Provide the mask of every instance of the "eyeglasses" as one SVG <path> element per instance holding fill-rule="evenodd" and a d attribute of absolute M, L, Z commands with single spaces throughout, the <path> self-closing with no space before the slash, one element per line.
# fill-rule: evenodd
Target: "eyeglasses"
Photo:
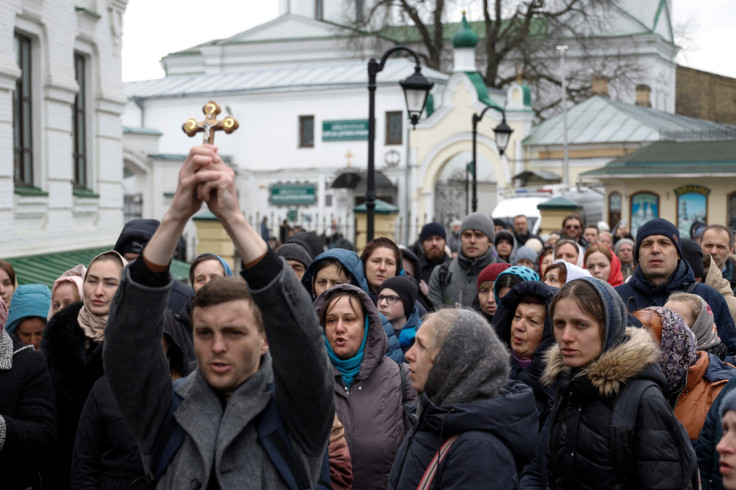
<path fill-rule="evenodd" d="M 402 299 L 398 296 L 394 295 L 380 295 L 380 293 L 377 297 L 377 303 L 381 303 L 380 302 L 385 300 L 388 305 L 393 305 L 397 303 L 397 301 L 399 301 Z"/>
<path fill-rule="evenodd" d="M 582 228 L 578 225 L 567 225 L 566 224 L 565 229 L 579 229 Z"/>

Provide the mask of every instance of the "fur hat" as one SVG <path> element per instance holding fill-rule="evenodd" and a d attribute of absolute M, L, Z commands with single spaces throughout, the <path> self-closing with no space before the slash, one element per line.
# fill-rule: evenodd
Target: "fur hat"
<path fill-rule="evenodd" d="M 636 236 L 636 242 L 634 250 L 634 258 L 638 261 L 639 255 L 639 251 L 642 241 L 646 238 L 652 235 L 662 235 L 670 239 L 676 248 L 678 253 L 678 256 L 682 258 L 682 252 L 680 244 L 680 236 L 678 228 L 670 222 L 662 218 L 655 218 L 648 221 L 638 228 Z"/>
<path fill-rule="evenodd" d="M 438 236 L 442 238 L 442 239 L 446 239 L 446 232 L 444 228 L 441 224 L 435 222 L 431 222 L 424 225 L 421 231 L 419 239 L 421 243 L 422 242 L 429 238 L 434 236 Z"/>
<path fill-rule="evenodd" d="M 397 276 L 386 279 L 381 285 L 378 294 L 380 294 L 382 290 L 388 288 L 396 292 L 401 299 L 404 309 L 404 313 L 407 318 L 410 316 L 414 309 L 418 294 L 418 287 L 415 281 L 409 277 L 401 276 Z"/>
<path fill-rule="evenodd" d="M 275 249 L 276 255 L 277 255 L 287 260 L 293 260 L 302 263 L 306 269 L 312 263 L 312 258 L 307 249 L 306 249 L 297 242 L 288 242 Z"/>
<path fill-rule="evenodd" d="M 477 230 L 483 233 L 493 242 L 495 237 L 494 228 L 494 221 L 487 215 L 480 212 L 476 212 L 468 215 L 462 220 L 461 233 L 467 230 Z"/>

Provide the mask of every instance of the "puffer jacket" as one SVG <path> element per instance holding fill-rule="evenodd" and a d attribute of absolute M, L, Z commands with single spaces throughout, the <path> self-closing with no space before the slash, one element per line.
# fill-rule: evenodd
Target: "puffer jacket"
<path fill-rule="evenodd" d="M 438 464 L 432 488 L 489 489 L 506 489 L 519 488 L 519 479 L 517 470 L 529 461 L 537 447 L 537 417 L 531 389 L 523 383 L 511 381 L 494 398 L 440 407 L 436 405 L 425 395 L 420 396 L 417 422 L 402 444 L 393 467 L 388 488 L 405 490 L 416 489 L 425 471 L 441 446 L 452 436 L 459 435 L 450 447 L 444 459 Z"/>
<path fill-rule="evenodd" d="M 703 259 L 706 272 L 704 283 L 719 292 L 723 297 L 727 305 L 730 315 L 736 324 L 736 297 L 733 292 L 730 282 L 722 276 L 722 274 L 709 254 L 704 254 L 704 259 Z"/>
<path fill-rule="evenodd" d="M 699 351 L 697 361 L 688 370 L 686 379 L 675 405 L 674 411 L 675 415 L 687 431 L 691 441 L 696 441 L 702 429 L 708 412 L 714 401 L 729 380 L 736 376 L 736 369 L 729 365 L 722 363 L 718 357 L 703 351 Z"/>
<path fill-rule="evenodd" d="M 0 327 L 0 434 L 0 488 L 10 490 L 23 490 L 31 488 L 39 488 L 39 471 L 48 463 L 56 433 L 55 409 L 53 388 L 43 355 L 35 351 L 32 346 L 23 344 Z"/>
<path fill-rule="evenodd" d="M 557 383 L 557 393 L 550 420 L 547 462 L 549 488 L 610 489 L 630 488 L 626 481 L 632 481 L 635 488 L 650 489 L 685 489 L 690 476 L 684 465 L 693 448 L 686 441 L 684 446 L 680 435 L 681 428 L 662 393 L 664 378 L 656 364 L 661 353 L 646 330 L 630 327 L 625 330 L 625 341 L 606 351 L 584 368 L 573 371 L 564 364 L 559 346 L 552 347 L 547 353 L 547 364 L 543 379 Z M 627 389 L 628 382 L 635 379 L 647 379 L 656 382 L 660 387 L 650 386 L 643 392 L 638 404 L 632 455 L 635 463 L 629 475 L 622 474 L 614 461 L 610 438 L 610 423 L 617 392 Z"/>
<path fill-rule="evenodd" d="M 686 260 L 679 260 L 677 267 L 668 281 L 660 285 L 656 286 L 645 278 L 640 267 L 635 270 L 631 278 L 625 283 L 615 288 L 631 313 L 650 306 L 663 306 L 673 292 L 686 292 L 695 279 L 692 269 Z M 719 292 L 705 284 L 697 283 L 691 292 L 705 299 L 712 308 L 719 337 L 728 350 L 729 355 L 736 355 L 736 328 L 725 300 Z"/>
<path fill-rule="evenodd" d="M 709 410 L 704 424 L 695 446 L 698 462 L 702 490 L 723 490 L 723 486 L 722 477 L 719 470 L 719 455 L 715 448 L 721 439 L 723 434 L 720 412 L 721 403 L 724 397 L 732 390 L 736 388 L 736 376 L 725 384 Z"/>
<path fill-rule="evenodd" d="M 485 254 L 474 259 L 467 258 L 461 250 L 458 256 L 450 262 L 447 268 L 443 266 L 436 267 L 432 273 L 429 283 L 429 299 L 437 309 L 447 307 L 463 306 L 471 307 L 474 299 L 477 295 L 477 279 L 481 271 L 488 265 L 495 262 L 494 250 L 491 246 Z"/>
<path fill-rule="evenodd" d="M 364 309 L 369 317 L 367 337 L 359 373 L 347 390 L 338 370 L 333 367 L 335 402 L 337 415 L 345 430 L 345 435 L 351 454 L 353 474 L 353 489 L 363 488 L 382 489 L 386 488 L 391 467 L 400 444 L 411 425 L 411 421 L 405 416 L 402 401 L 410 402 L 417 399 L 406 372 L 403 384 L 399 365 L 384 355 L 388 342 L 376 307 L 366 293 L 350 285 L 337 285 L 332 289 L 339 291 L 349 290 L 359 295 Z M 314 308 L 318 316 L 325 300 L 324 294 L 315 301 Z"/>

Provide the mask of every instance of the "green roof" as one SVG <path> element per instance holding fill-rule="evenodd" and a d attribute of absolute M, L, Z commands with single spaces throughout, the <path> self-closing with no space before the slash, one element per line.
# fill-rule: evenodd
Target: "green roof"
<path fill-rule="evenodd" d="M 493 101 L 492 101 L 489 95 L 487 86 L 486 86 L 485 82 L 480 74 L 476 72 L 465 72 L 465 74 L 470 80 L 476 90 L 478 95 L 478 99 L 486 105 L 495 107 L 502 110 L 504 109 Z"/>
<path fill-rule="evenodd" d="M 562 196 L 558 196 L 550 199 L 541 203 L 537 205 L 537 208 L 540 209 L 577 210 L 581 209 L 581 206 L 577 203 L 570 200 Z"/>
<path fill-rule="evenodd" d="M 466 18 L 465 13 L 463 13 L 461 24 L 461 28 L 452 36 L 451 41 L 454 48 L 475 48 L 478 42 L 478 36 L 470 27 Z"/>
<path fill-rule="evenodd" d="M 19 285 L 26 284 L 44 284 L 52 289 L 54 281 L 66 271 L 80 264 L 88 265 L 92 259 L 101 253 L 114 249 L 112 246 L 56 253 L 28 256 L 6 259 L 14 268 Z M 189 263 L 173 259 L 170 270 L 176 280 L 188 281 Z"/>
<path fill-rule="evenodd" d="M 391 204 L 386 202 L 376 198 L 375 203 L 375 207 L 374 214 L 398 214 L 399 208 Z M 354 213 L 361 214 L 366 214 L 367 210 L 366 203 L 364 203 L 354 207 Z"/>
<path fill-rule="evenodd" d="M 723 141 L 696 141 L 680 142 L 664 141 L 656 142 L 629 154 L 618 158 L 610 162 L 601 168 L 582 173 L 583 176 L 596 176 L 634 174 L 689 174 L 736 173 L 736 140 L 727 140 Z"/>

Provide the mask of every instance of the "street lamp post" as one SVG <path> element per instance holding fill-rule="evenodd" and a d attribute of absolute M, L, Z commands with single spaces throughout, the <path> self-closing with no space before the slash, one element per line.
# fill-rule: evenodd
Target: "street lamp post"
<path fill-rule="evenodd" d="M 502 121 L 494 130 L 496 143 L 500 156 L 503 156 L 511 134 L 514 131 L 507 125 L 505 117 L 505 111 L 495 106 L 489 105 L 478 115 L 474 113 L 472 117 L 472 172 L 472 212 L 477 212 L 477 126 L 486 112 L 490 109 L 494 109 L 502 114 Z"/>
<path fill-rule="evenodd" d="M 412 55 L 415 61 L 415 72 L 404 81 L 399 82 L 404 92 L 408 114 L 413 128 L 417 124 L 426 104 L 427 97 L 434 84 L 426 79 L 421 73 L 421 67 L 418 55 L 412 50 L 403 46 L 396 46 L 386 51 L 381 58 L 379 63 L 375 58 L 371 58 L 368 63 L 369 118 L 368 125 L 368 160 L 366 198 L 366 216 L 367 222 L 366 243 L 372 240 L 374 235 L 375 200 L 376 196 L 375 187 L 375 102 L 376 80 L 377 74 L 382 71 L 388 58 L 397 51 L 405 51 Z"/>

